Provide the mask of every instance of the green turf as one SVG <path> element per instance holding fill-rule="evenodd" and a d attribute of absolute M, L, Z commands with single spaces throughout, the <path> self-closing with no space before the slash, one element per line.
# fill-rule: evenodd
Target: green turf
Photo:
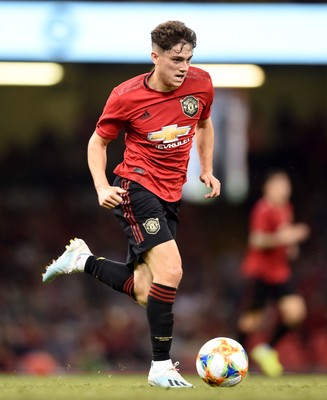
<path fill-rule="evenodd" d="M 99 400 L 105 399 L 110 400 L 128 399 L 133 400 L 167 400 L 171 399 L 204 400 L 218 399 L 227 400 L 292 400 L 325 400 L 327 396 L 327 375 L 286 375 L 277 379 L 271 379 L 261 376 L 250 375 L 237 386 L 230 388 L 212 388 L 203 383 L 198 376 L 184 376 L 197 386 L 191 389 L 165 389 L 149 387 L 146 382 L 146 375 L 114 375 L 91 375 L 79 376 L 35 377 L 14 375 L 10 376 L 0 376 L 0 399 L 5 400 L 15 399 L 34 400 L 59 400 L 63 399 L 76 400 L 90 399 Z"/>

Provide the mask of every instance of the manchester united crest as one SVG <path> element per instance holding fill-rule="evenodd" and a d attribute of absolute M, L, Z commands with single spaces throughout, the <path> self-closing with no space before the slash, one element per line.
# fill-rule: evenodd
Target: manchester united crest
<path fill-rule="evenodd" d="M 191 117 L 195 116 L 198 111 L 199 104 L 199 100 L 196 98 L 192 96 L 188 96 L 181 100 L 181 102 L 182 108 L 185 115 L 189 117 Z"/>
<path fill-rule="evenodd" d="M 148 218 L 143 225 L 145 229 L 148 234 L 155 234 L 160 230 L 160 226 L 159 219 L 157 218 Z"/>

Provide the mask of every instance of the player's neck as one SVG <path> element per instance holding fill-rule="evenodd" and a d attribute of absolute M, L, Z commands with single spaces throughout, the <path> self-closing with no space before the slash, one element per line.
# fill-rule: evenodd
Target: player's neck
<path fill-rule="evenodd" d="M 157 75 L 155 69 L 148 77 L 147 81 L 147 85 L 148 85 L 150 89 L 160 92 L 170 92 L 177 89 L 175 88 L 177 87 L 169 87 L 166 85 L 164 83 Z"/>
<path fill-rule="evenodd" d="M 275 198 L 272 196 L 264 196 L 265 199 L 267 203 L 274 207 L 280 207 L 284 206 L 287 202 L 283 200 Z"/>

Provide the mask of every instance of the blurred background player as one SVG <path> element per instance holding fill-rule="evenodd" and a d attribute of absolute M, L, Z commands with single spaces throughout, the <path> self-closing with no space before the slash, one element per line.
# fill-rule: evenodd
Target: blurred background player
<path fill-rule="evenodd" d="M 300 324 L 306 316 L 306 306 L 303 297 L 296 293 L 293 286 L 290 260 L 297 257 L 299 250 L 298 245 L 309 237 L 309 229 L 306 224 L 293 222 L 293 213 L 290 199 L 292 188 L 289 176 L 283 171 L 278 170 L 269 173 L 266 177 L 263 187 L 263 196 L 255 204 L 250 215 L 248 249 L 241 270 L 247 280 L 246 285 L 244 304 L 242 306 L 242 312 L 238 321 L 239 341 L 246 344 L 248 338 L 259 330 L 264 322 L 266 306 L 271 302 L 277 307 L 279 320 L 267 343 L 260 343 L 255 346 L 250 353 L 251 358 L 255 361 L 264 373 L 269 376 L 277 376 L 283 374 L 283 367 L 279 360 L 278 353 L 275 348 L 279 340 L 289 331 Z"/>
<path fill-rule="evenodd" d="M 82 239 L 73 239 L 62 256 L 51 264 L 43 275 L 43 282 L 49 282 L 59 275 L 75 272 L 86 272 L 118 291 L 128 295 L 141 305 L 145 306 L 152 346 L 152 361 L 148 379 L 149 385 L 169 388 L 194 387 L 179 374 L 170 357 L 174 320 L 173 307 L 178 287 L 182 277 L 182 263 L 178 247 L 175 241 L 182 188 L 186 180 L 187 167 L 193 140 L 195 134 L 201 168 L 200 179 L 208 189 L 205 198 L 217 197 L 220 192 L 220 183 L 213 175 L 213 157 L 214 131 L 210 115 L 214 92 L 210 76 L 207 72 L 190 66 L 196 41 L 196 33 L 180 21 L 168 21 L 155 28 L 151 33 L 153 70 L 122 83 L 112 91 L 88 144 L 88 164 L 92 175 L 100 206 L 112 209 L 128 239 L 128 255 L 126 263 L 95 257 Z M 106 177 L 107 145 L 125 130 L 125 144 L 124 159 L 114 170 L 116 177 L 111 186 Z M 114 244 L 115 233 L 107 239 Z"/>

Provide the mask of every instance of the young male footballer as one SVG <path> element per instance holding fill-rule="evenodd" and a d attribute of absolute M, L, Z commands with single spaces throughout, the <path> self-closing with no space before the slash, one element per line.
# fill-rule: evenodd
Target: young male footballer
<path fill-rule="evenodd" d="M 220 183 L 213 175 L 213 161 L 214 131 L 210 115 L 214 93 L 210 76 L 203 70 L 190 66 L 196 42 L 196 33 L 180 21 L 168 21 L 157 26 L 151 33 L 153 70 L 126 81 L 114 88 L 108 99 L 88 144 L 88 163 L 98 198 L 99 205 L 113 211 L 128 239 L 129 246 L 126 264 L 94 256 L 83 239 L 73 239 L 60 257 L 49 265 L 43 276 L 43 282 L 50 282 L 58 275 L 76 272 L 87 272 L 114 289 L 130 296 L 138 303 L 146 308 L 152 346 L 152 361 L 148 379 L 149 385 L 167 388 L 188 388 L 194 386 L 182 377 L 176 368 L 178 362 L 172 363 L 170 352 L 173 336 L 173 307 L 178 287 L 182 277 L 182 262 L 176 241 L 179 207 L 193 139 L 196 134 L 196 144 L 201 167 L 200 179 L 208 189 L 206 199 L 217 197 L 220 193 Z M 125 134 L 125 149 L 123 161 L 113 170 L 117 177 L 111 185 L 106 176 L 107 146 L 123 130 Z"/>

